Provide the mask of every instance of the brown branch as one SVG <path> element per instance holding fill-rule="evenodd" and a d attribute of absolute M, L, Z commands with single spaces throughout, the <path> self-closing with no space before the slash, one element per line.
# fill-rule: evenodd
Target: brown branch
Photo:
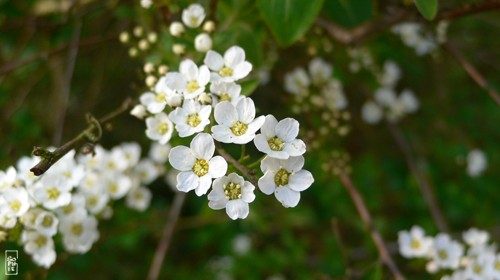
<path fill-rule="evenodd" d="M 500 0 L 492 0 L 488 1 L 485 1 L 481 3 L 473 4 L 467 4 L 461 7 L 455 8 L 450 9 L 442 11 L 438 14 L 434 20 L 435 21 L 445 20 L 449 20 L 461 17 L 475 14 L 483 12 L 498 10 L 500 9 Z"/>
<path fill-rule="evenodd" d="M 156 249 L 155 253 L 148 275 L 148 280 L 154 280 L 158 279 L 164 259 L 168 250 L 173 234 L 175 228 L 183 205 L 186 197 L 186 193 L 182 192 L 177 192 L 174 198 L 173 203 L 169 211 L 167 222 L 165 226 L 159 243 Z"/>
<path fill-rule="evenodd" d="M 389 269 L 396 280 L 401 280 L 405 279 L 396 265 L 389 252 L 388 248 L 377 229 L 375 227 L 371 216 L 361 195 L 354 184 L 349 176 L 343 173 L 339 176 L 342 184 L 347 191 L 353 202 L 363 222 L 367 228 L 376 247 L 378 251 L 380 257 L 382 261 Z"/>
<path fill-rule="evenodd" d="M 448 232 L 449 228 L 434 193 L 433 188 L 430 183 L 421 173 L 418 168 L 415 160 L 412 154 L 410 145 L 401 132 L 398 127 L 392 124 L 388 124 L 389 131 L 397 144 L 404 155 L 408 166 L 414 177 L 419 187 L 425 201 L 430 211 L 432 217 L 436 225 L 441 232 Z"/>
<path fill-rule="evenodd" d="M 467 73 L 474 81 L 478 85 L 483 89 L 487 91 L 491 98 L 500 106 L 500 96 L 498 92 L 489 85 L 487 81 L 481 73 L 463 56 L 461 52 L 457 49 L 450 43 L 446 42 L 443 46 L 455 59 L 464 69 Z"/>
<path fill-rule="evenodd" d="M 98 120 L 91 117 L 88 118 L 89 124 L 87 128 L 77 136 L 61 146 L 54 151 L 50 152 L 38 147 L 34 147 L 33 154 L 42 158 L 42 160 L 30 170 L 34 175 L 39 176 L 43 174 L 54 164 L 61 158 L 70 151 L 74 149 L 77 150 L 88 142 L 94 143 L 98 141 L 102 132 L 102 128 L 114 118 L 128 111 L 131 107 L 133 103 L 131 99 L 127 98 L 119 107 L 105 116 Z"/>
<path fill-rule="evenodd" d="M 216 148 L 218 152 L 226 161 L 230 163 L 244 175 L 250 183 L 251 182 L 256 188 L 258 184 L 256 177 L 255 178 L 256 171 L 248 168 L 233 157 L 226 151 L 222 148 L 220 144 L 216 142 Z"/>

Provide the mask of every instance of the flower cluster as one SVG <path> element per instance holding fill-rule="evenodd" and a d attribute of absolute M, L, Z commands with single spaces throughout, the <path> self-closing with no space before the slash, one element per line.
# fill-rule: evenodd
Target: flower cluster
<path fill-rule="evenodd" d="M 154 147 L 155 155 L 152 159 L 140 159 L 141 149 L 137 143 L 125 143 L 108 151 L 99 146 L 95 146 L 95 155 L 78 155 L 75 159 L 75 152 L 71 151 L 58 161 L 43 176 L 37 177 L 29 170 L 40 160 L 36 157 L 24 157 L 19 160 L 16 167 L 10 167 L 4 171 L 0 171 L 0 229 L 10 240 L 19 241 L 24 245 L 24 249 L 38 265 L 48 268 L 55 262 L 56 256 L 54 239 L 59 233 L 66 251 L 72 253 L 86 253 L 99 237 L 97 217 L 108 218 L 112 216 L 112 209 L 109 205 L 111 201 L 125 198 L 125 202 L 128 207 L 142 212 L 148 207 L 152 194 L 145 186 L 158 177 L 162 171 L 161 166 L 166 160 L 160 151 L 169 147 Z"/>
<path fill-rule="evenodd" d="M 487 232 L 472 228 L 462 234 L 464 244 L 452 239 L 447 233 L 440 233 L 434 237 L 426 236 L 424 230 L 417 226 L 413 226 L 410 231 L 400 231 L 398 241 L 400 254 L 406 258 L 423 258 L 429 261 L 426 268 L 429 273 L 436 273 L 440 271 L 452 272 L 452 274 L 443 276 L 441 280 L 491 279 L 498 279 L 500 276 L 500 254 L 496 250 L 496 244 L 488 244 L 489 236 Z"/>
<path fill-rule="evenodd" d="M 425 29 L 423 25 L 419 23 L 407 22 L 396 25 L 392 28 L 392 32 L 399 35 L 404 44 L 414 49 L 417 55 L 422 56 L 432 52 L 439 46 L 437 45 L 446 42 L 446 34 L 449 22 L 445 21 L 440 21 L 436 27 L 434 32 L 429 31 Z"/>
<path fill-rule="evenodd" d="M 241 95 L 241 87 L 237 82 L 246 77 L 253 67 L 245 58 L 244 49 L 234 45 L 222 55 L 214 51 L 208 51 L 204 59 L 204 65 L 198 66 L 194 61 L 187 59 L 181 62 L 178 72 L 169 72 L 158 80 L 153 91 L 142 94 L 140 98 L 142 109 L 147 112 L 146 123 L 146 135 L 152 140 L 162 144 L 168 143 L 174 134 L 182 138 L 194 136 L 191 141 L 189 147 L 180 145 L 172 148 L 169 155 L 169 163 L 178 171 L 176 187 L 179 191 L 188 192 L 194 190 L 199 197 L 208 193 L 209 207 L 213 209 L 225 209 L 231 219 L 246 218 L 249 213 L 249 205 L 255 198 L 254 192 L 255 186 L 236 173 L 227 174 L 228 164 L 222 156 L 214 156 L 216 148 L 215 142 L 244 145 L 253 141 L 258 150 L 267 155 L 262 161 L 261 168 L 264 175 L 258 182 L 259 189 L 266 194 L 274 193 L 277 199 L 286 207 L 295 207 L 300 199 L 300 192 L 308 188 L 314 182 L 311 173 L 302 169 L 306 147 L 303 141 L 297 138 L 299 131 L 299 124 L 295 119 L 287 118 L 279 121 L 272 115 L 256 116 L 256 109 L 252 99 Z"/>
<path fill-rule="evenodd" d="M 197 34 L 194 39 L 194 46 L 197 51 L 204 53 L 212 49 L 213 44 L 212 39 L 209 34 L 215 30 L 215 23 L 212 21 L 207 21 L 202 25 L 204 21 L 206 16 L 204 8 L 198 4 L 191 4 L 190 6 L 182 11 L 182 22 L 175 21 L 170 24 L 169 29 L 170 34 L 174 37 L 180 37 L 186 34 L 186 27 L 189 29 L 195 29 L 201 26 L 204 32 Z M 185 52 L 186 45 L 181 44 L 173 44 L 173 52 L 179 55 Z M 185 38 L 188 39 L 193 39 L 191 38 Z"/>
<path fill-rule="evenodd" d="M 419 104 L 418 100 L 412 91 L 408 89 L 404 89 L 398 97 L 395 88 L 397 83 L 401 76 L 401 72 L 399 66 L 395 63 L 391 61 L 385 61 L 383 68 L 383 72 L 377 77 L 381 87 L 375 91 L 374 97 L 374 101 L 368 101 L 363 105 L 361 113 L 364 121 L 369 124 L 377 124 L 383 119 L 384 115 L 387 120 L 391 122 L 396 122 L 398 121 L 407 114 L 416 112 L 419 108 Z"/>
<path fill-rule="evenodd" d="M 129 56 L 134 57 L 138 55 L 140 51 L 145 52 L 150 49 L 152 44 L 155 44 L 158 40 L 158 36 L 156 32 L 146 32 L 143 27 L 137 26 L 133 29 L 132 33 L 132 37 L 130 33 L 125 31 L 120 33 L 119 37 L 120 43 L 131 45 L 129 49 Z"/>

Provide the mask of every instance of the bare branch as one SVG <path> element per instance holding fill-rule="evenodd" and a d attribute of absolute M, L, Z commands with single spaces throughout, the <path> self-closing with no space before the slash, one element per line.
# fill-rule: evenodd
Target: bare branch
<path fill-rule="evenodd" d="M 487 1 L 481 3 L 473 4 L 467 4 L 461 7 L 451 9 L 442 11 L 436 16 L 435 21 L 444 20 L 449 20 L 465 16 L 476 14 L 478 13 L 491 11 L 500 10 L 500 0 L 493 0 Z"/>
<path fill-rule="evenodd" d="M 244 165 L 239 162 L 226 151 L 222 148 L 220 144 L 216 143 L 216 147 L 217 151 L 224 159 L 230 163 L 244 175 L 247 179 L 250 182 L 255 186 L 257 186 L 257 180 L 255 177 L 256 172 L 253 170 L 251 170 Z"/>

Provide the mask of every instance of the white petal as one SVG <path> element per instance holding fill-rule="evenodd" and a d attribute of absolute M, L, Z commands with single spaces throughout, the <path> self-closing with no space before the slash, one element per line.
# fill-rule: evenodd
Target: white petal
<path fill-rule="evenodd" d="M 182 146 L 178 146 L 171 149 L 169 155 L 169 161 L 172 166 L 176 169 L 180 171 L 188 171 L 192 169 L 195 161 L 196 160 L 192 152 L 188 147 Z"/>
<path fill-rule="evenodd" d="M 300 200 L 300 193 L 293 190 L 285 186 L 286 187 L 278 187 L 275 192 L 275 196 L 279 202 L 280 201 L 282 203 L 284 207 L 295 207 L 298 203 Z"/>
<path fill-rule="evenodd" d="M 281 139 L 286 142 L 290 142 L 295 139 L 298 135 L 299 129 L 299 123 L 295 119 L 289 118 L 288 118 L 281 120 L 276 126 L 275 131 L 276 129 L 276 135 Z"/>
<path fill-rule="evenodd" d="M 279 170 L 281 165 L 282 161 L 279 160 L 268 156 L 266 156 L 261 162 L 260 168 L 264 173 L 269 170 L 273 171 L 275 172 Z"/>
<path fill-rule="evenodd" d="M 199 185 L 195 190 L 196 195 L 199 196 L 206 194 L 212 184 L 212 179 L 209 177 L 211 176 L 204 176 L 199 178 Z"/>
<path fill-rule="evenodd" d="M 247 133 L 251 133 L 253 134 L 262 127 L 262 126 L 265 121 L 265 117 L 263 116 L 259 116 L 259 117 L 255 119 L 250 123 L 248 124 L 248 128 Z"/>
<path fill-rule="evenodd" d="M 193 139 L 190 145 L 191 150 L 197 155 L 197 157 L 207 160 L 209 160 L 213 156 L 215 149 L 215 147 L 213 139 L 210 135 L 210 134 L 205 133 L 201 133 L 196 136 Z"/>
<path fill-rule="evenodd" d="M 189 59 L 184 59 L 180 64 L 179 71 L 186 77 L 188 81 L 196 80 L 198 77 L 198 68 L 196 64 L 191 60 Z"/>
<path fill-rule="evenodd" d="M 197 79 L 200 86 L 203 87 L 210 81 L 210 72 L 207 66 L 205 65 L 204 65 L 199 68 L 199 75 Z"/>
<path fill-rule="evenodd" d="M 183 74 L 174 72 L 169 72 L 171 73 L 167 73 L 165 81 L 166 86 L 172 89 L 180 91 L 184 89 L 186 85 L 187 82 L 185 77 Z"/>
<path fill-rule="evenodd" d="M 260 152 L 268 154 L 271 150 L 267 141 L 266 137 L 262 134 L 257 134 L 254 139 L 254 143 L 256 147 Z"/>
<path fill-rule="evenodd" d="M 265 121 L 261 129 L 262 134 L 267 138 L 265 139 L 269 139 L 277 135 L 276 134 L 275 128 L 278 122 L 277 122 L 276 118 L 272 115 L 268 115 L 265 117 Z"/>
<path fill-rule="evenodd" d="M 304 157 L 302 156 L 297 156 L 295 157 L 291 157 L 286 160 L 284 160 L 280 161 L 280 165 L 285 169 L 290 172 L 297 172 L 303 168 L 304 164 Z"/>
<path fill-rule="evenodd" d="M 244 184 L 242 190 L 242 196 L 241 198 L 244 202 L 249 203 L 253 202 L 255 200 L 255 196 L 254 192 L 255 188 L 250 182 L 244 182 Z"/>
<path fill-rule="evenodd" d="M 177 176 L 177 183 L 176 188 L 180 191 L 184 192 L 188 192 L 192 190 L 197 188 L 199 184 L 199 178 L 196 174 L 191 171 L 186 171 L 184 172 L 180 172 Z"/>
<path fill-rule="evenodd" d="M 214 139 L 220 142 L 225 143 L 232 143 L 233 141 L 232 137 L 233 135 L 229 127 L 221 125 L 216 125 L 212 127 L 211 128 L 212 134 Z"/>
<path fill-rule="evenodd" d="M 265 173 L 263 177 L 261 177 L 258 181 L 258 186 L 261 191 L 265 194 L 269 195 L 272 194 L 275 190 L 276 189 L 276 185 L 274 181 L 275 173 L 276 172 L 269 171 Z"/>
<path fill-rule="evenodd" d="M 298 192 L 303 191 L 310 187 L 314 181 L 314 179 L 312 175 L 309 171 L 305 170 L 301 170 L 297 172 L 290 175 L 288 186 L 291 189 Z"/>
<path fill-rule="evenodd" d="M 211 70 L 216 71 L 220 70 L 223 66 L 224 64 L 224 60 L 220 54 L 214 51 L 210 51 L 212 50 L 208 51 L 204 60 L 204 62 Z"/>
<path fill-rule="evenodd" d="M 305 144 L 302 140 L 298 139 L 296 139 L 291 142 L 292 143 L 286 143 L 283 150 L 285 152 L 291 156 L 299 156 L 305 153 L 306 149 L 306 145 Z"/>
<path fill-rule="evenodd" d="M 237 218 L 243 219 L 247 217 L 249 213 L 249 207 L 248 203 L 246 203 L 239 199 L 235 200 L 231 200 L 227 202 L 226 208 L 226 212 L 230 218 L 234 220 L 239 219 Z"/>
<path fill-rule="evenodd" d="M 228 165 L 226 161 L 223 157 L 219 156 L 214 156 L 209 162 L 209 174 L 210 174 L 212 178 L 218 178 L 223 176 L 227 173 Z"/>
<path fill-rule="evenodd" d="M 246 124 L 250 123 L 255 117 L 255 106 L 253 100 L 250 98 L 242 98 L 238 103 L 236 107 L 239 117 L 239 121 L 240 121 Z"/>
<path fill-rule="evenodd" d="M 241 63 L 234 68 L 233 72 L 233 76 L 236 81 L 245 77 L 251 72 L 252 68 L 252 64 L 248 63 L 250 62 L 244 61 L 246 62 Z"/>
<path fill-rule="evenodd" d="M 210 200 L 208 205 L 209 205 L 210 208 L 216 210 L 224 209 L 226 207 L 227 201 L 228 200 Z"/>
<path fill-rule="evenodd" d="M 244 50 L 240 47 L 236 46 L 233 46 L 226 51 L 224 55 L 224 64 L 229 67 L 233 69 L 239 64 L 243 62 L 245 59 L 245 54 Z"/>
<path fill-rule="evenodd" d="M 225 101 L 217 104 L 215 108 L 214 115 L 216 122 L 225 126 L 232 127 L 238 120 L 238 113 L 236 109 L 233 105 L 232 103 Z"/>

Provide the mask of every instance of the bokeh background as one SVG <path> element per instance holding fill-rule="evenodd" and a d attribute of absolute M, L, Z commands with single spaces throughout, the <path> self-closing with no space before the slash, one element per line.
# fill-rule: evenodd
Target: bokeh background
<path fill-rule="evenodd" d="M 428 183 L 450 231 L 455 236 L 473 226 L 490 231 L 494 241 L 499 239 L 500 195 L 500 108 L 486 91 L 475 83 L 446 47 L 440 47 L 431 55 L 419 56 L 386 27 L 356 45 L 368 49 L 378 66 L 389 60 L 397 62 L 403 72 L 397 88 L 411 88 L 420 101 L 420 110 L 395 124 L 368 125 L 361 119 L 361 107 L 378 86 L 372 74 L 367 71 L 352 74 L 348 66 L 352 59 L 346 50 L 353 48 L 331 37 L 313 18 L 311 25 L 299 40 L 285 46 L 276 42 L 259 8 L 259 1 L 243 0 L 220 0 L 216 1 L 200 1 L 218 27 L 213 35 L 215 49 L 221 52 L 235 43 L 243 47 L 255 69 L 245 87 L 255 101 L 260 114 L 274 114 L 279 119 L 290 116 L 301 121 L 302 138 L 312 131 L 318 147 L 306 153 L 306 168 L 315 175 L 315 184 L 304 192 L 297 208 L 285 209 L 273 198 L 258 194 L 248 218 L 242 221 L 231 221 L 224 212 L 211 210 L 207 205 L 206 198 L 188 194 L 161 272 L 161 279 L 211 279 L 227 277 L 243 279 L 391 279 L 390 273 L 381 263 L 374 245 L 351 200 L 335 174 L 321 167 L 326 163 L 338 164 L 337 152 L 349 154 L 349 160 L 342 162 L 363 196 L 377 228 L 387 242 L 399 267 L 409 279 L 428 279 L 424 261 L 402 259 L 397 252 L 397 233 L 417 224 L 433 235 L 439 231 L 408 162 L 412 164 L 420 179 Z M 137 98 L 145 90 L 143 66 L 145 62 L 164 63 L 174 69 L 183 58 L 172 53 L 172 45 L 179 42 L 168 34 L 168 26 L 190 2 L 162 0 L 149 9 L 141 8 L 139 1 L 118 1 L 0 0 L 0 169 L 4 170 L 22 156 L 30 154 L 33 146 L 59 146 L 86 127 L 85 113 L 101 116 L 118 106 L 127 97 Z M 174 195 L 173 191 L 161 178 L 150 186 L 154 195 L 150 208 L 142 213 L 127 209 L 122 202 L 115 203 L 113 218 L 99 224 L 101 237 L 89 253 L 82 255 L 64 254 L 59 242 L 57 261 L 50 270 L 38 269 L 14 242 L 0 243 L 0 248 L 19 248 L 21 277 L 28 279 L 141 279 L 146 277 Z M 284 89 L 283 75 L 299 66 L 305 67 L 313 57 L 321 57 L 333 65 L 335 77 L 342 82 L 349 105 L 348 135 L 341 137 L 333 130 L 324 135 L 318 133 L 324 123 L 312 104 L 309 112 L 293 113 L 294 100 Z M 451 19 L 448 31 L 448 43 L 482 74 L 492 89 L 500 89 L 500 17 L 497 9 Z M 371 21 L 378 22 L 396 11 L 406 10 L 405 20 L 418 22 L 432 29 L 438 22 L 424 20 L 410 1 L 357 1 L 325 0 L 317 17 L 349 30 Z M 107 148 L 129 140 L 139 142 L 146 154 L 151 142 L 144 135 L 144 123 L 129 115 L 123 115 L 105 134 L 100 143 Z M 119 42 L 118 37 L 121 31 L 131 32 L 137 26 L 158 34 L 158 42 L 136 57 L 129 57 L 129 46 Z M 489 166 L 481 176 L 472 178 L 466 172 L 466 154 L 475 147 L 484 150 Z M 439 11 L 482 1 L 439 1 Z M 197 53 L 190 57 L 200 62 L 205 55 Z M 254 145 L 248 145 L 251 152 L 258 158 Z M 193 51 L 192 42 L 186 40 L 187 49 Z M 266 84 L 262 82 L 263 73 L 270 79 Z M 235 147 L 228 149 L 237 156 L 239 150 Z"/>

